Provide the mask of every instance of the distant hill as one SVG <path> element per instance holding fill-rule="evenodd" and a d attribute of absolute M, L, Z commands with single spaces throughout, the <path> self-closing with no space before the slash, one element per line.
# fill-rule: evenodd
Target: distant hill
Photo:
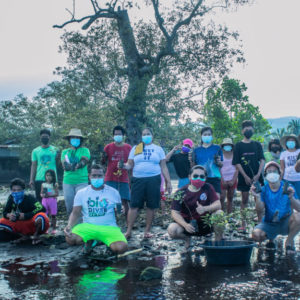
<path fill-rule="evenodd" d="M 267 119 L 274 130 L 282 128 L 286 128 L 289 122 L 293 119 L 295 119 L 300 120 L 300 118 L 295 116 L 290 116 L 286 117 L 276 118 Z"/>

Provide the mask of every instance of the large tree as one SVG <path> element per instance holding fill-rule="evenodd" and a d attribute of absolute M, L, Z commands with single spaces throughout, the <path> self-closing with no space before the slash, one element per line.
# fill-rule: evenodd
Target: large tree
<path fill-rule="evenodd" d="M 210 18 L 212 11 L 230 8 L 245 4 L 249 0 L 217 0 L 213 1 L 197 0 L 173 0 L 167 1 L 151 0 L 137 1 L 113 0 L 107 1 L 85 0 L 91 4 L 92 14 L 75 18 L 76 0 L 73 0 L 73 8 L 71 19 L 60 25 L 55 25 L 56 28 L 62 28 L 71 23 L 83 23 L 82 29 L 89 31 L 85 34 L 78 32 L 66 32 L 63 37 L 64 43 L 61 50 L 68 53 L 68 68 L 58 69 L 59 73 L 73 81 L 76 87 L 80 83 L 83 89 L 89 89 L 94 92 L 89 94 L 89 98 L 101 98 L 103 103 L 109 103 L 116 106 L 126 126 L 130 143 L 135 144 L 139 141 L 141 125 L 155 123 L 160 116 L 176 120 L 183 117 L 182 112 L 189 110 L 201 111 L 201 96 L 205 88 L 212 85 L 226 74 L 234 62 L 243 62 L 243 57 L 239 45 L 233 43 L 239 40 L 236 32 L 230 32 L 226 27 L 214 24 Z M 153 19 L 147 22 L 141 18 L 133 24 L 129 12 L 139 4 L 144 5 L 149 15 L 153 14 Z"/>

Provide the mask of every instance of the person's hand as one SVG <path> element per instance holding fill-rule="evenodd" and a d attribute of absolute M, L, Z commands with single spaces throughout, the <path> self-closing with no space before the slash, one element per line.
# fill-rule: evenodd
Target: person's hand
<path fill-rule="evenodd" d="M 287 190 L 289 199 L 292 199 L 294 197 L 295 191 L 293 187 L 289 186 Z"/>
<path fill-rule="evenodd" d="M 256 189 L 254 184 L 252 184 L 250 190 L 250 192 L 253 196 L 258 197 L 260 196 L 260 193 L 258 193 L 257 194 Z"/>
<path fill-rule="evenodd" d="M 19 216 L 19 220 L 24 220 L 25 216 L 24 213 L 20 213 Z"/>
<path fill-rule="evenodd" d="M 31 180 L 30 179 L 29 185 L 31 189 L 34 189 L 34 182 Z"/>
<path fill-rule="evenodd" d="M 17 221 L 16 220 L 16 215 L 14 213 L 11 213 L 7 214 L 8 219 L 13 222 Z"/>
<path fill-rule="evenodd" d="M 166 182 L 166 189 L 169 195 L 171 195 L 172 191 L 172 185 L 170 181 Z"/>
<path fill-rule="evenodd" d="M 63 166 L 64 170 L 67 171 L 71 171 L 72 169 L 72 164 L 68 163 L 69 162 L 64 161 Z"/>
<path fill-rule="evenodd" d="M 71 227 L 68 225 L 67 225 L 64 230 L 64 234 L 68 237 L 71 237 Z"/>
<path fill-rule="evenodd" d="M 218 167 L 221 167 L 222 165 L 221 157 L 219 156 L 217 156 L 215 163 Z"/>
<path fill-rule="evenodd" d="M 207 211 L 205 206 L 203 206 L 197 202 L 197 206 L 196 210 L 199 215 L 202 215 Z"/>
<path fill-rule="evenodd" d="M 244 178 L 247 185 L 251 186 L 252 184 L 252 179 L 246 175 Z"/>
<path fill-rule="evenodd" d="M 222 180 L 222 186 L 225 188 L 227 188 L 228 184 L 228 181 L 226 181 Z"/>
<path fill-rule="evenodd" d="M 231 181 L 227 181 L 228 186 L 230 187 L 234 186 L 235 181 L 233 180 L 229 180 Z"/>
<path fill-rule="evenodd" d="M 184 228 L 187 232 L 193 234 L 191 233 L 195 233 L 195 229 L 194 226 L 188 223 L 187 222 L 185 226 L 184 227 Z"/>
<path fill-rule="evenodd" d="M 260 175 L 258 174 L 256 174 L 253 178 L 254 183 L 255 182 L 259 180 Z"/>
<path fill-rule="evenodd" d="M 180 149 L 182 145 L 180 144 L 175 146 L 174 146 L 172 150 L 174 152 Z"/>

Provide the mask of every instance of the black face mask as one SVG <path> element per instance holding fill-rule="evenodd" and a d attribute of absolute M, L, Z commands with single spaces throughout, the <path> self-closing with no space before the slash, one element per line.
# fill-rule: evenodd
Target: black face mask
<path fill-rule="evenodd" d="M 41 138 L 41 142 L 43 145 L 47 145 L 49 142 L 49 138 L 47 137 L 43 137 Z"/>
<path fill-rule="evenodd" d="M 253 133 L 253 131 L 251 130 L 247 130 L 244 132 L 244 136 L 248 139 L 250 139 L 252 137 Z"/>
<path fill-rule="evenodd" d="M 280 148 L 278 147 L 271 147 L 271 152 L 277 153 L 276 152 L 280 151 Z"/>

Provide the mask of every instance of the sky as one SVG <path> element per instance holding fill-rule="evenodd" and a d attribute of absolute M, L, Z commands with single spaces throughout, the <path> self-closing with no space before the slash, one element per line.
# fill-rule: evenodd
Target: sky
<path fill-rule="evenodd" d="M 215 18 L 230 28 L 239 32 L 242 41 L 246 62 L 245 66 L 235 66 L 229 77 L 238 79 L 245 83 L 248 88 L 247 93 L 252 104 L 259 106 L 264 118 L 274 118 L 286 116 L 300 116 L 300 106 L 298 88 L 299 84 L 300 56 L 300 20 L 299 16 L 300 6 L 300 0 L 255 0 L 253 4 L 242 7 L 235 12 L 225 14 L 216 11 Z M 0 0 L 0 100 L 9 100 L 22 93 L 26 96 L 34 96 L 39 89 L 57 78 L 53 74 L 55 67 L 65 65 L 66 57 L 58 52 L 62 30 L 53 28 L 53 24 L 61 24 L 69 18 L 68 12 L 64 9 L 72 7 L 72 0 Z M 78 0 L 82 14 L 88 12 L 89 0 Z M 79 24 L 66 27 L 68 30 L 81 28 Z M 141 11 L 145 16 L 147 12 Z"/>

